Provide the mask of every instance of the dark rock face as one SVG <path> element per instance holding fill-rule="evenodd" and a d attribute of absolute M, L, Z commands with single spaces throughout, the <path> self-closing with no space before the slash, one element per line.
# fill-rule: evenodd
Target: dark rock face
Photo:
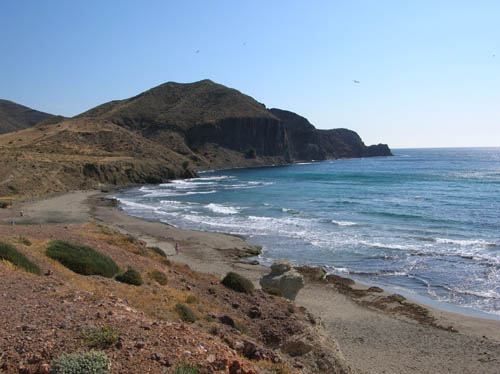
<path fill-rule="evenodd" d="M 382 144 L 367 147 L 356 132 L 346 129 L 320 130 L 316 129 L 307 119 L 292 112 L 276 109 L 269 109 L 272 114 L 283 121 L 290 144 L 290 150 L 291 158 L 295 160 L 320 160 L 340 158 L 355 157 L 392 156 L 388 145 Z"/>
<path fill-rule="evenodd" d="M 255 149 L 255 156 L 283 156 L 289 160 L 288 142 L 286 136 L 285 128 L 282 122 L 276 119 L 262 117 L 250 118 L 228 118 L 221 120 L 214 124 L 210 123 L 198 125 L 189 129 L 186 134 L 186 142 L 189 147 L 194 149 L 207 143 L 213 143 L 237 151 L 246 152 L 250 149 Z"/>

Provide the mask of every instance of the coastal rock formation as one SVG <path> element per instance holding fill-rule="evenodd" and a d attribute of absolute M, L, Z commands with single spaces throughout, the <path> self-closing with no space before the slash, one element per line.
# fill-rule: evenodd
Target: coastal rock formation
<path fill-rule="evenodd" d="M 278 109 L 270 109 L 271 113 L 282 121 L 287 132 L 290 143 L 290 155 L 293 160 L 320 160 L 351 157 L 359 157 L 388 156 L 392 155 L 388 146 L 384 144 L 370 146 L 366 146 L 356 132 L 346 129 L 320 130 L 316 129 L 307 119 L 295 113 L 289 111 Z"/>
<path fill-rule="evenodd" d="M 31 126 L 23 130 L 0 135 L 0 196 L 13 198 L 35 194 L 40 195 L 77 188 L 93 188 L 100 183 L 123 185 L 164 182 L 170 179 L 193 177 L 200 170 L 287 164 L 299 160 L 320 160 L 348 157 L 386 156 L 391 154 L 388 145 L 366 146 L 355 132 L 346 129 L 318 130 L 304 118 L 294 113 L 277 109 L 268 110 L 264 105 L 234 89 L 206 80 L 188 84 L 168 82 L 128 99 L 108 102 L 72 118 L 56 117 L 8 102 L 0 101 L 0 131 L 13 131 Z M 51 183 L 39 183 L 45 177 L 51 177 Z M 19 166 L 9 170 L 11 161 Z"/>
<path fill-rule="evenodd" d="M 271 294 L 284 297 L 291 300 L 295 300 L 295 298 L 300 289 L 304 287 L 304 280 L 301 274 L 294 270 L 290 262 L 285 260 L 281 260 L 274 263 L 271 267 L 271 273 L 262 277 L 260 280 L 260 284 L 263 290 Z"/>
<path fill-rule="evenodd" d="M 44 113 L 10 101 L 0 99 L 0 134 L 21 130 L 35 125 L 54 116 L 52 114 Z"/>

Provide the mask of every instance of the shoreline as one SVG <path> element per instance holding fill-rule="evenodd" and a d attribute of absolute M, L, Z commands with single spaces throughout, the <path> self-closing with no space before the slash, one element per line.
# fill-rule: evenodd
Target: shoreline
<path fill-rule="evenodd" d="M 326 328 L 337 341 L 349 364 L 362 372 L 375 373 L 435 373 L 444 371 L 494 373 L 500 361 L 500 321 L 442 310 L 411 300 L 390 299 L 391 292 L 366 292 L 370 285 L 355 283 L 344 289 L 342 283 L 306 281 L 306 286 L 299 293 L 296 301 L 297 305 L 304 306 L 313 314 L 320 317 Z M 213 274 L 221 278 L 229 271 L 235 271 L 250 279 L 257 285 L 260 277 L 268 272 L 268 268 L 244 259 L 254 247 L 242 238 L 214 233 L 179 229 L 160 222 L 152 222 L 129 216 L 102 200 L 108 194 L 97 191 L 77 191 L 44 198 L 37 198 L 15 203 L 12 208 L 0 209 L 0 224 L 9 224 L 9 219 L 16 219 L 16 224 L 64 224 L 94 221 L 134 236 L 146 242 L 148 246 L 156 246 L 165 251 L 171 260 L 187 264 L 195 271 Z M 412 305 L 426 309 L 435 321 L 435 326 L 424 323 L 397 311 Z M 181 253 L 175 256 L 175 242 L 180 243 Z M 24 211 L 24 217 L 18 216 L 20 210 Z"/>

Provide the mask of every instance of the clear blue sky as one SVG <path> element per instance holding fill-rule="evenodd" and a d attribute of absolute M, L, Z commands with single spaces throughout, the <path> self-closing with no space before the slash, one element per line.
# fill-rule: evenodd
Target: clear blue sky
<path fill-rule="evenodd" d="M 255 1 L 216 0 L 132 1 L 1 0 L 0 5 L 0 97 L 47 112 L 71 116 L 109 100 L 126 98 L 167 81 L 190 82 L 208 78 L 248 94 L 268 106 L 291 110 L 305 116 L 318 128 L 346 127 L 357 131 L 368 144 L 383 142 L 393 147 L 470 146 L 500 146 L 500 1 L 374 1 Z"/>

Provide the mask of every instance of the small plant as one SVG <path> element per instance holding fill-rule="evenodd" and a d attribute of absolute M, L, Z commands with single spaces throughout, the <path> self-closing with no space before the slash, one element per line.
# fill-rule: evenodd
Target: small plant
<path fill-rule="evenodd" d="M 97 348 L 104 349 L 109 347 L 116 343 L 120 337 L 120 333 L 114 327 L 110 326 L 105 326 L 101 328 L 84 329 L 81 334 L 83 338 L 87 341 L 88 346 L 91 348 Z"/>
<path fill-rule="evenodd" d="M 255 148 L 251 147 L 249 147 L 245 154 L 245 158 L 250 159 L 255 159 L 256 157 L 256 152 Z"/>
<path fill-rule="evenodd" d="M 190 308 L 183 304 L 179 303 L 177 303 L 175 307 L 175 311 L 177 312 L 180 317 L 182 321 L 186 322 L 191 323 L 195 322 L 197 319 L 196 315 L 194 314 Z"/>
<path fill-rule="evenodd" d="M 234 327 L 243 334 L 248 334 L 248 329 L 246 325 L 238 321 L 235 321 L 235 323 Z"/>
<path fill-rule="evenodd" d="M 158 247 L 151 247 L 147 248 L 159 255 L 163 257 L 167 257 L 166 253 L 161 249 Z"/>
<path fill-rule="evenodd" d="M 209 287 L 208 289 L 208 293 L 212 295 L 216 295 L 216 291 L 215 287 Z"/>
<path fill-rule="evenodd" d="M 26 246 L 31 246 L 31 244 L 32 244 L 30 240 L 22 236 L 20 236 L 13 239 L 13 241 L 17 243 L 22 244 Z"/>
<path fill-rule="evenodd" d="M 116 275 L 115 280 L 119 281 L 119 282 L 128 284 L 138 286 L 142 285 L 143 283 L 142 277 L 138 271 L 130 267 L 129 267 L 127 271 L 122 274 Z"/>
<path fill-rule="evenodd" d="M 114 276 L 120 270 L 113 260 L 107 256 L 90 248 L 90 247 L 78 245 L 58 240 L 56 240 L 49 243 L 46 253 L 47 256 L 58 261 L 63 265 L 76 273 L 83 275 L 99 275 L 110 278 Z"/>
<path fill-rule="evenodd" d="M 207 314 L 204 316 L 204 320 L 210 323 L 214 322 L 214 318 L 211 315 Z"/>
<path fill-rule="evenodd" d="M 186 282 L 186 278 L 182 277 L 181 279 L 180 277 L 180 282 L 184 282 L 182 283 Z"/>
<path fill-rule="evenodd" d="M 254 289 L 253 283 L 248 279 L 238 274 L 233 272 L 229 272 L 224 278 L 221 283 L 225 286 L 235 291 L 243 293 L 252 294 Z"/>
<path fill-rule="evenodd" d="M 189 165 L 189 160 L 188 162 L 187 160 L 183 162 L 182 165 L 183 169 L 186 170 L 188 169 Z"/>
<path fill-rule="evenodd" d="M 104 352 L 94 351 L 80 353 L 66 354 L 59 357 L 52 362 L 51 374 L 102 374 L 106 374 L 110 373 L 111 361 Z"/>
<path fill-rule="evenodd" d="M 161 259 L 161 263 L 165 265 L 170 267 L 171 265 L 172 267 L 172 263 L 169 259 L 163 258 L 165 259 Z"/>
<path fill-rule="evenodd" d="M 198 301 L 196 297 L 192 295 L 189 295 L 186 299 L 186 303 L 191 304 L 196 303 Z"/>
<path fill-rule="evenodd" d="M 4 201 L 0 201 L 0 209 L 5 209 L 9 207 L 10 205 L 9 203 Z"/>
<path fill-rule="evenodd" d="M 162 272 L 157 270 L 154 270 L 148 274 L 151 279 L 155 281 L 161 285 L 165 285 L 168 283 L 168 279 L 165 273 Z"/>
<path fill-rule="evenodd" d="M 25 255 L 20 252 L 14 247 L 12 245 L 0 242 L 0 260 L 5 260 L 10 262 L 16 266 L 34 274 L 40 275 L 40 271 L 39 267 L 28 259 Z"/>
<path fill-rule="evenodd" d="M 10 185 L 6 187 L 9 189 L 8 190 L 13 193 L 17 193 L 18 191 L 16 187 L 11 185 Z"/>
<path fill-rule="evenodd" d="M 181 364 L 176 367 L 173 373 L 174 374 L 198 374 L 198 369 L 196 366 L 189 364 Z"/>

